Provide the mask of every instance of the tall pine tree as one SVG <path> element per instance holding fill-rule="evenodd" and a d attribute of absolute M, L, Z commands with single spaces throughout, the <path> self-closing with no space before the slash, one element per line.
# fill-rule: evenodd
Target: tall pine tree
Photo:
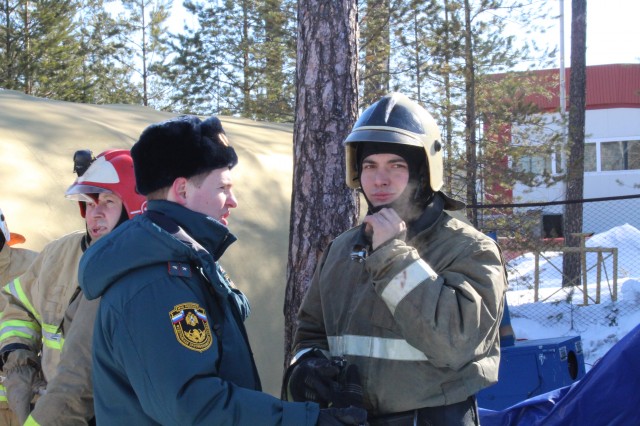
<path fill-rule="evenodd" d="M 165 38 L 166 32 L 166 22 L 168 18 L 171 0 L 121 0 L 125 11 L 120 14 L 121 29 L 127 38 L 127 46 L 134 59 L 133 65 L 142 81 L 142 102 L 145 106 L 149 105 L 154 106 L 161 104 L 165 96 L 161 82 L 167 57 L 167 51 Z"/>

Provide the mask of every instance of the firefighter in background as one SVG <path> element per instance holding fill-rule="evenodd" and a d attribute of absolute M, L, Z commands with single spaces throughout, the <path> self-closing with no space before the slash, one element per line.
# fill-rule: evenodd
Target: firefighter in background
<path fill-rule="evenodd" d="M 477 425 L 479 421 L 475 393 L 497 381 L 500 352 L 498 331 L 507 283 L 503 259 L 495 242 L 471 226 L 454 218 L 446 211 L 465 207 L 440 191 L 443 185 L 442 142 L 437 124 L 428 112 L 404 95 L 394 93 L 384 97 L 364 111 L 345 141 L 347 186 L 363 191 L 369 210 L 363 224 L 338 236 L 324 252 L 300 309 L 294 341 L 294 362 L 289 371 L 287 387 L 291 399 L 323 401 L 339 372 L 328 357 L 343 357 L 359 370 L 370 426 L 415 425 L 446 426 Z"/>
<path fill-rule="evenodd" d="M 4 214 L 0 208 L 0 286 L 14 279 L 24 273 L 28 267 L 37 256 L 37 252 L 22 248 L 12 247 L 16 244 L 24 243 L 25 239 L 22 235 L 10 232 L 7 225 Z M 0 425 L 9 426 L 18 425 L 17 419 L 9 409 L 7 402 L 4 386 L 0 383 Z M 2 318 L 2 312 L 4 312 L 5 302 L 0 297 L 0 321 Z M 4 332 L 0 328 L 0 335 Z"/>
<path fill-rule="evenodd" d="M 141 213 L 145 199 L 135 192 L 135 182 L 131 157 L 128 150 L 111 150 L 100 154 L 94 161 L 89 151 L 78 151 L 74 157 L 75 169 L 79 176 L 66 192 L 66 197 L 79 202 L 81 216 L 85 219 L 86 230 L 74 232 L 47 244 L 26 272 L 3 287 L 1 295 L 6 306 L 0 325 L 0 360 L 9 406 L 22 425 L 27 419 L 37 394 L 43 394 L 46 383 L 55 380 L 64 340 L 62 333 L 65 312 L 79 292 L 77 276 L 79 260 L 85 250 L 94 242 L 134 215 Z M 91 394 L 75 396 L 69 392 L 70 405 L 81 404 L 88 419 L 93 417 Z M 67 406 L 59 405 L 41 417 L 28 418 L 31 425 L 35 418 L 44 424 L 72 410 Z M 88 381 L 88 388 L 91 393 L 90 375 L 84 378 L 81 372 L 90 371 L 90 358 L 76 360 L 76 371 L 75 380 Z M 84 343 L 90 347 L 91 339 Z M 63 421 L 57 424 L 74 424 Z"/>
<path fill-rule="evenodd" d="M 0 283 L 4 284 L 12 280 L 22 274 L 36 257 L 37 253 L 31 250 L 13 247 L 14 245 L 26 242 L 24 236 L 9 231 L 4 214 L 0 208 Z M 4 310 L 0 308 L 0 313 Z"/>

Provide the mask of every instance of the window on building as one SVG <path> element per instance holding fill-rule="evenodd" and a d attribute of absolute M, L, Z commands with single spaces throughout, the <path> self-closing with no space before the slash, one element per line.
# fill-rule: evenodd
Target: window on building
<path fill-rule="evenodd" d="M 601 171 L 627 170 L 640 169 L 640 141 L 617 141 L 613 142 L 600 142 L 601 158 Z M 586 152 L 585 154 L 585 163 L 586 161 Z M 585 172 L 586 170 L 586 163 L 585 165 Z"/>
<path fill-rule="evenodd" d="M 597 166 L 596 149 L 597 145 L 594 143 L 586 143 L 584 151 L 584 172 L 593 172 L 597 171 Z"/>
<path fill-rule="evenodd" d="M 547 174 L 551 173 L 551 156 L 524 156 L 518 159 L 518 170 L 536 175 L 540 175 Z"/>

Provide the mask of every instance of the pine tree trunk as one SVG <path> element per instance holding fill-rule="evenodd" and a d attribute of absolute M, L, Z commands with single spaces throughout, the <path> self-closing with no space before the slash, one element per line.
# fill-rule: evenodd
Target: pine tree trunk
<path fill-rule="evenodd" d="M 571 55 L 570 91 L 569 96 L 569 129 L 568 133 L 569 153 L 567 176 L 566 200 L 583 200 L 584 174 L 584 146 L 586 91 L 586 0 L 572 0 Z M 579 238 L 573 234 L 583 232 L 583 203 L 575 203 L 565 205 L 564 224 L 565 246 L 574 247 L 579 246 Z M 563 257 L 563 286 L 580 284 L 581 269 L 580 254 L 576 253 L 565 253 Z"/>
<path fill-rule="evenodd" d="M 449 72 L 445 72 L 443 78 L 443 84 L 445 93 L 444 100 L 444 105 L 445 139 L 444 150 L 445 188 L 447 194 L 453 195 L 453 164 L 454 160 L 453 155 L 454 151 L 453 146 L 453 107 L 452 84 Z M 449 26 L 450 24 L 449 18 L 450 14 L 449 9 L 449 2 L 445 0 L 444 6 L 445 31 L 443 36 L 444 50 L 444 61 L 443 65 L 448 71 L 451 65 L 451 60 L 450 45 L 451 35 Z"/>
<path fill-rule="evenodd" d="M 345 163 L 343 142 L 354 124 L 357 114 L 357 9 L 356 0 L 331 1 L 321 0 L 300 0 L 298 4 L 297 95 L 294 129 L 294 154 L 293 187 L 291 206 L 289 252 L 284 310 L 285 322 L 285 367 L 289 365 L 292 339 L 295 331 L 297 312 L 308 287 L 319 258 L 329 242 L 340 233 L 353 226 L 357 218 L 357 205 L 354 192 L 345 185 Z"/>
<path fill-rule="evenodd" d="M 466 178 L 467 194 L 466 201 L 468 205 L 475 206 L 477 202 L 476 180 L 477 174 L 477 156 L 475 96 L 475 74 L 473 38 L 471 24 L 471 8 L 469 0 L 465 0 L 465 83 L 466 103 L 465 126 L 466 150 Z M 478 223 L 477 218 L 477 209 L 473 208 L 467 210 L 467 215 L 471 223 L 477 227 Z"/>

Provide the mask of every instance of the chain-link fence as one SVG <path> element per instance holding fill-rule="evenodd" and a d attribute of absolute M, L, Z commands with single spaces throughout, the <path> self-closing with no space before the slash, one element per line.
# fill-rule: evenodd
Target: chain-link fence
<path fill-rule="evenodd" d="M 567 333 L 583 334 L 593 327 L 616 327 L 620 317 L 639 314 L 636 319 L 640 320 L 640 195 L 581 200 L 583 215 L 583 233 L 574 236 L 578 243 L 569 246 L 563 228 L 564 202 L 488 205 L 477 206 L 478 228 L 497 238 L 507 261 L 510 287 L 507 296 L 512 318 L 534 321 L 543 326 L 567 329 Z M 573 257 L 573 262 L 579 265 L 567 276 L 568 267 L 562 264 L 571 261 L 567 257 Z M 614 342 L 621 336 L 611 336 Z"/>

